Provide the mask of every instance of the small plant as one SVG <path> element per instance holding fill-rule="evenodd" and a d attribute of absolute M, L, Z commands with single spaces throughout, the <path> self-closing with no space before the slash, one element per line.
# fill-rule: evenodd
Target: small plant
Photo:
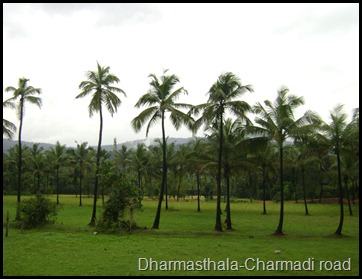
<path fill-rule="evenodd" d="M 57 215 L 58 208 L 56 202 L 52 202 L 49 198 L 47 198 L 41 194 L 37 194 L 36 196 L 26 200 L 24 200 L 19 204 L 20 218 L 22 228 L 27 229 L 33 228 L 35 227 L 39 227 L 47 223 L 55 222 L 53 218 Z"/>

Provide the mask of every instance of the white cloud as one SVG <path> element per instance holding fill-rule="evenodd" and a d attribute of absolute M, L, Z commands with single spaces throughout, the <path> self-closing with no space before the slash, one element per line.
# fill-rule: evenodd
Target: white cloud
<path fill-rule="evenodd" d="M 32 86 L 42 88 L 43 106 L 41 110 L 28 104 L 23 133 L 23 140 L 41 141 L 55 143 L 58 139 L 62 145 L 75 146 L 74 141 L 86 141 L 95 146 L 98 140 L 99 116 L 88 117 L 89 97 L 82 100 L 74 98 L 80 92 L 78 88 L 80 82 L 86 79 L 85 71 L 96 70 L 96 60 L 103 66 L 110 66 L 111 72 L 121 78 L 118 86 L 126 92 L 127 98 L 120 96 L 122 104 L 113 118 L 106 112 L 103 133 L 103 144 L 112 144 L 114 136 L 120 142 L 146 137 L 144 128 L 137 134 L 131 129 L 130 122 L 142 110 L 133 108 L 139 97 L 149 89 L 149 74 L 154 73 L 159 76 L 166 67 L 180 78 L 180 85 L 189 91 L 189 95 L 179 100 L 195 104 L 207 101 L 205 94 L 222 72 L 231 71 L 238 75 L 244 84 L 252 84 L 256 92 L 243 96 L 251 104 L 275 99 L 277 90 L 283 84 L 289 87 L 291 93 L 305 98 L 305 109 L 317 110 L 323 117 L 328 117 L 330 111 L 338 103 L 344 103 L 347 114 L 359 103 L 359 13 L 357 4 L 150 4 L 81 4 L 77 3 L 39 4 L 7 4 L 3 5 L 3 87 L 16 86 L 20 77 L 29 78 Z M 187 137 L 192 135 L 184 128 L 177 132 L 168 122 L 166 129 L 169 136 Z M 18 126 L 14 111 L 6 109 L 3 116 Z M 149 137 L 160 137 L 161 126 L 151 128 Z M 11 96 L 4 92 L 3 100 Z"/>

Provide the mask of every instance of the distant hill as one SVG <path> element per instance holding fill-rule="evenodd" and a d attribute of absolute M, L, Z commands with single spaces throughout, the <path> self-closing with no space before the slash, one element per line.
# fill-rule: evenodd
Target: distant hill
<path fill-rule="evenodd" d="M 131 141 L 127 141 L 119 144 L 117 144 L 117 149 L 120 149 L 122 145 L 124 145 L 129 149 L 135 149 L 137 146 L 137 144 L 141 144 L 143 143 L 147 146 L 154 145 L 158 144 L 156 142 L 157 138 L 148 138 L 144 139 Z M 169 144 L 175 142 L 176 145 L 179 145 L 184 144 L 190 141 L 194 140 L 193 136 L 188 138 L 169 138 L 168 141 Z M 3 139 L 3 153 L 6 153 L 9 148 L 11 148 L 17 144 L 17 140 L 15 140 Z M 39 146 L 44 148 L 42 149 L 46 150 L 56 146 L 54 145 L 56 144 L 43 143 L 39 143 Z M 102 148 L 108 151 L 112 151 L 113 149 L 113 145 L 102 145 Z M 32 142 L 22 141 L 22 144 L 25 146 L 32 147 L 35 143 L 36 142 Z M 95 148 L 96 150 L 96 146 L 92 146 Z"/>
<path fill-rule="evenodd" d="M 16 140 L 3 139 L 3 153 L 6 153 L 8 149 L 12 148 L 14 146 L 19 142 Z M 55 144 L 41 143 L 38 144 L 40 145 L 38 146 L 43 147 L 44 150 L 50 149 L 50 148 L 55 146 Z M 36 143 L 32 142 L 22 141 L 22 144 L 25 146 L 31 147 Z"/>

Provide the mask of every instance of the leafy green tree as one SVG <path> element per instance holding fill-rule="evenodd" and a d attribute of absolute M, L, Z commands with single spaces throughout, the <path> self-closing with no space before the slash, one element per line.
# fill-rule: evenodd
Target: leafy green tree
<path fill-rule="evenodd" d="M 238 77 L 234 73 L 228 72 L 219 76 L 217 81 L 212 85 L 208 93 L 209 97 L 207 103 L 197 105 L 190 110 L 190 113 L 197 115 L 202 111 L 202 116 L 197 120 L 195 121 L 194 130 L 197 131 L 202 124 L 206 124 L 206 126 L 210 126 L 210 124 L 216 122 L 219 129 L 219 141 L 218 158 L 217 181 L 217 200 L 216 219 L 215 230 L 222 231 L 221 214 L 221 179 L 222 165 L 223 143 L 223 126 L 225 114 L 228 110 L 229 111 L 238 117 L 245 116 L 247 112 L 251 111 L 250 105 L 244 101 L 234 100 L 247 92 L 253 92 L 251 85 L 243 85 Z"/>
<path fill-rule="evenodd" d="M 45 168 L 45 161 L 42 151 L 43 153 L 44 148 L 43 147 L 39 147 L 39 143 L 35 143 L 37 144 L 33 144 L 31 151 L 32 157 L 33 166 L 34 184 L 34 193 L 40 193 L 40 176 L 42 175 L 43 171 Z M 37 189 L 35 186 L 35 179 L 37 179 Z"/>
<path fill-rule="evenodd" d="M 242 127 L 242 123 L 239 119 L 234 120 L 230 118 L 227 118 L 223 126 L 223 134 L 222 132 L 223 140 L 223 152 L 222 165 L 224 181 L 226 182 L 226 230 L 232 230 L 230 199 L 231 194 L 230 189 L 230 179 L 233 173 L 239 171 L 239 173 L 242 169 L 249 168 L 250 163 L 246 160 L 246 150 L 243 150 L 239 145 L 243 138 Z M 220 138 L 218 123 L 213 123 L 216 124 L 212 127 L 210 127 L 206 130 L 213 132 L 208 138 L 209 142 L 214 148 L 213 154 L 216 154 L 218 145 L 220 141 L 219 136 Z"/>
<path fill-rule="evenodd" d="M 261 170 L 262 176 L 261 174 L 262 179 L 261 183 L 262 185 L 263 213 L 265 215 L 267 214 L 266 207 L 266 188 L 268 184 L 270 189 L 270 177 L 275 175 L 276 168 L 275 164 L 276 158 L 276 152 L 277 148 L 273 142 L 268 141 L 264 143 L 263 137 L 258 140 L 254 142 L 256 150 L 250 154 L 249 159 L 255 163 Z M 252 141 L 255 138 L 251 138 Z"/>
<path fill-rule="evenodd" d="M 48 152 L 52 161 L 52 165 L 56 172 L 56 191 L 57 199 L 56 203 L 59 204 L 59 171 L 61 166 L 63 166 L 66 159 L 66 153 L 65 155 L 66 146 L 59 143 L 59 141 L 57 141 L 56 144 L 56 146 L 48 150 Z"/>
<path fill-rule="evenodd" d="M 337 179 L 338 191 L 340 207 L 340 217 L 339 224 L 335 233 L 337 235 L 342 235 L 342 231 L 344 219 L 343 199 L 342 186 L 341 156 L 342 153 L 348 149 L 348 140 L 355 132 L 355 130 L 350 128 L 347 122 L 348 115 L 343 112 L 343 105 L 339 104 L 333 108 L 330 114 L 330 124 L 324 123 L 322 127 L 326 139 L 329 143 L 332 150 L 336 156 L 337 166 Z"/>
<path fill-rule="evenodd" d="M 349 207 L 350 215 L 353 215 L 351 206 L 350 201 L 350 193 L 352 196 L 352 200 L 354 201 L 354 189 L 356 185 L 359 180 L 359 108 L 355 108 L 352 112 L 352 121 L 348 124 L 346 128 L 349 132 L 349 136 L 346 142 L 345 147 L 342 154 L 342 169 L 344 180 L 346 186 L 348 203 Z M 351 189 L 348 187 L 351 181 Z"/>
<path fill-rule="evenodd" d="M 84 142 L 80 143 L 76 142 L 77 144 L 77 148 L 75 149 L 68 149 L 67 152 L 70 156 L 69 157 L 69 161 L 71 165 L 76 165 L 79 169 L 79 196 L 80 194 L 79 201 L 79 206 L 82 206 L 82 184 L 85 173 L 86 170 L 90 170 L 92 166 L 93 161 L 92 163 L 91 155 L 93 155 L 92 151 L 94 151 L 93 147 L 87 146 L 89 142 Z"/>
<path fill-rule="evenodd" d="M 175 172 L 178 176 L 177 197 L 177 201 L 179 201 L 182 180 L 186 173 L 187 157 L 190 151 L 187 145 L 181 145 L 178 150 L 177 150 L 173 159 L 173 163 Z"/>
<path fill-rule="evenodd" d="M 8 149 L 7 153 L 4 154 L 3 159 L 4 172 L 3 173 L 3 181 L 4 189 L 8 189 L 9 193 L 14 193 L 16 190 L 16 177 L 18 172 L 17 171 L 19 154 L 19 149 L 17 144 L 14 145 L 14 146 Z"/>
<path fill-rule="evenodd" d="M 201 183 L 200 178 L 203 173 L 208 162 L 206 161 L 205 160 L 205 148 L 206 146 L 205 141 L 200 138 L 195 138 L 195 141 L 191 142 L 190 146 L 191 150 L 189 152 L 186 156 L 187 160 L 187 167 L 188 171 L 192 174 L 194 173 L 196 175 L 197 195 L 197 212 L 201 211 L 200 203 L 201 187 Z"/>
<path fill-rule="evenodd" d="M 149 187 L 148 194 L 153 197 L 153 195 L 159 196 L 160 192 L 159 189 L 161 188 L 154 188 L 153 185 L 153 181 L 157 181 L 156 185 L 159 180 L 161 186 L 162 181 L 163 173 L 162 175 L 163 169 L 163 152 L 162 145 L 150 145 L 148 149 L 149 149 L 150 157 L 150 162 L 148 168 L 148 179 Z"/>
<path fill-rule="evenodd" d="M 14 135 L 14 132 L 16 132 L 16 126 L 11 122 L 3 118 L 3 137 L 4 135 L 10 139 L 12 139 Z M 9 100 L 5 100 L 4 102 L 3 100 L 3 108 L 15 108 L 15 107 L 14 103 Z"/>
<path fill-rule="evenodd" d="M 287 95 L 290 89 L 286 88 L 282 88 L 278 93 L 277 97 L 273 104 L 269 99 L 264 101 L 266 108 L 264 108 L 262 104 L 258 103 L 253 108 L 255 113 L 261 117 L 256 117 L 255 121 L 259 126 L 253 126 L 248 129 L 253 130 L 257 134 L 264 135 L 277 143 L 279 151 L 279 171 L 280 193 L 280 214 L 279 223 L 275 233 L 277 235 L 283 235 L 284 205 L 284 187 L 283 164 L 283 145 L 286 139 L 300 136 L 310 129 L 310 125 L 317 125 L 320 123 L 320 119 L 316 114 L 311 111 L 308 111 L 299 118 L 295 119 L 294 114 L 294 110 L 298 107 L 304 104 L 304 98 L 293 95 Z"/>
<path fill-rule="evenodd" d="M 143 195 L 143 191 L 142 178 L 147 175 L 147 166 L 149 163 L 149 158 L 147 153 L 147 149 L 144 143 L 138 143 L 136 149 L 136 150 L 131 153 L 131 157 L 129 160 L 130 165 L 132 169 L 136 172 L 139 195 L 140 199 Z"/>
<path fill-rule="evenodd" d="M 285 148 L 286 154 L 286 160 L 288 164 L 300 170 L 301 174 L 301 181 L 305 211 L 305 215 L 310 215 L 308 210 L 306 193 L 305 176 L 306 166 L 311 165 L 319 159 L 313 154 L 313 150 L 309 146 L 307 138 L 303 138 L 303 139 L 297 142 L 293 145 L 288 146 L 288 148 Z"/>
<path fill-rule="evenodd" d="M 21 201 L 22 167 L 22 144 L 21 140 L 22 132 L 23 121 L 25 108 L 25 103 L 28 102 L 37 105 L 40 109 L 42 105 L 42 99 L 33 95 L 37 94 L 41 94 L 41 89 L 30 86 L 28 84 L 29 79 L 24 78 L 20 78 L 18 82 L 18 87 L 9 86 L 5 88 L 5 92 L 12 92 L 14 97 L 9 98 L 8 101 L 11 102 L 15 101 L 19 99 L 18 103 L 16 106 L 18 118 L 20 122 L 19 126 L 18 141 L 19 150 L 18 171 L 18 190 L 17 199 L 18 205 Z M 18 209 L 16 215 L 16 220 L 20 220 L 20 215 Z"/>
<path fill-rule="evenodd" d="M 135 105 L 135 107 L 139 108 L 143 106 L 149 106 L 130 122 L 133 128 L 137 133 L 148 120 L 146 131 L 146 138 L 148 135 L 150 127 L 154 125 L 161 120 L 163 157 L 163 166 L 162 181 L 157 211 L 153 225 L 154 230 L 159 228 L 161 208 L 163 197 L 167 181 L 166 139 L 165 122 L 166 113 L 170 112 L 170 118 L 171 122 L 177 131 L 183 123 L 191 129 L 192 119 L 189 115 L 179 110 L 183 108 L 190 109 L 191 105 L 184 103 L 176 103 L 177 98 L 182 94 L 187 94 L 187 92 L 182 86 L 174 91 L 175 84 L 179 83 L 179 78 L 175 75 L 166 75 L 168 70 L 165 70 L 162 76 L 159 78 L 154 74 L 148 75 L 151 79 L 150 85 L 151 87 L 147 93 L 140 97 L 140 98 Z"/>
<path fill-rule="evenodd" d="M 114 150 L 114 160 L 115 166 L 118 171 L 125 171 L 128 166 L 128 164 L 131 154 L 131 150 L 126 148 L 128 147 L 122 143 L 120 150 Z"/>
<path fill-rule="evenodd" d="M 99 112 L 100 118 L 100 123 L 98 143 L 97 151 L 96 168 L 94 192 L 94 199 L 92 216 L 89 225 L 91 226 L 95 226 L 96 212 L 96 206 L 98 195 L 98 175 L 100 163 L 102 139 L 103 123 L 103 114 L 102 105 L 105 105 L 107 110 L 110 112 L 111 116 L 116 112 L 121 103 L 121 101 L 115 93 L 122 93 L 126 98 L 126 93 L 121 89 L 112 85 L 119 82 L 119 78 L 113 74 L 110 73 L 110 67 L 101 67 L 97 61 L 97 71 L 88 71 L 86 74 L 87 80 L 80 83 L 79 88 L 83 91 L 75 97 L 76 99 L 85 97 L 92 94 L 92 98 L 88 107 L 90 118 L 95 113 Z"/>

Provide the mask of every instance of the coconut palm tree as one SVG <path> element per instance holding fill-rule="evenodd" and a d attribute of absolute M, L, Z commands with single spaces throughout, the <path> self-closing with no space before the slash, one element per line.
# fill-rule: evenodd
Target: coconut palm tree
<path fill-rule="evenodd" d="M 158 205 L 155 219 L 153 225 L 154 230 L 159 228 L 161 208 L 167 177 L 166 144 L 166 140 L 165 123 L 166 113 L 170 113 L 170 118 L 171 122 L 177 131 L 183 123 L 191 129 L 193 129 L 191 125 L 193 120 L 189 115 L 179 110 L 183 108 L 190 109 L 192 105 L 184 103 L 176 103 L 177 98 L 182 94 L 188 94 L 186 90 L 182 87 L 174 90 L 175 85 L 180 82 L 178 77 L 174 74 L 170 75 L 166 75 L 168 70 L 164 70 L 163 75 L 159 78 L 154 74 L 148 75 L 151 79 L 150 85 L 151 87 L 147 93 L 140 97 L 134 107 L 140 108 L 142 106 L 149 106 L 130 122 L 133 128 L 137 133 L 148 120 L 146 131 L 146 138 L 148 135 L 150 127 L 156 124 L 161 119 L 162 139 L 162 154 L 163 152 L 162 180 Z"/>
<path fill-rule="evenodd" d="M 24 115 L 25 106 L 25 102 L 29 102 L 36 105 L 41 109 L 42 103 L 42 99 L 33 95 L 37 94 L 41 94 L 41 89 L 30 86 L 28 84 L 29 79 L 24 78 L 20 78 L 18 82 L 18 87 L 8 86 L 10 87 L 5 88 L 5 92 L 12 92 L 14 96 L 10 98 L 6 101 L 13 102 L 19 99 L 18 103 L 16 106 L 18 118 L 20 122 L 19 126 L 18 139 L 19 152 L 18 169 L 18 188 L 17 199 L 18 205 L 21 200 L 20 195 L 21 197 L 22 171 L 22 145 L 21 141 L 23 121 Z M 20 220 L 20 213 L 17 209 L 16 220 Z"/>
<path fill-rule="evenodd" d="M 16 132 L 16 126 L 11 122 L 3 118 L 3 137 L 4 135 L 10 139 L 12 139 L 14 135 L 14 132 Z M 14 103 L 9 100 L 5 100 L 4 102 L 3 100 L 3 108 L 15 108 L 15 107 Z"/>
<path fill-rule="evenodd" d="M 279 150 L 279 171 L 280 193 L 280 214 L 279 223 L 274 235 L 283 235 L 284 205 L 284 192 L 283 169 L 283 144 L 287 138 L 295 138 L 304 135 L 311 130 L 311 126 L 319 125 L 320 119 L 313 111 L 308 111 L 299 118 L 295 119 L 294 114 L 294 110 L 298 107 L 304 104 L 304 98 L 293 95 L 288 95 L 289 89 L 287 88 L 281 88 L 274 103 L 268 100 L 264 101 L 266 108 L 258 102 L 253 108 L 255 113 L 261 117 L 256 117 L 255 121 L 259 126 L 254 126 L 247 128 L 251 131 L 254 131 L 256 134 L 263 135 L 276 142 Z"/>
<path fill-rule="evenodd" d="M 229 111 L 238 117 L 245 117 L 247 112 L 251 111 L 251 107 L 246 101 L 234 100 L 247 92 L 253 92 L 251 85 L 243 85 L 238 77 L 230 71 L 219 76 L 217 81 L 213 84 L 207 94 L 209 97 L 207 103 L 201 104 L 194 107 L 189 112 L 197 116 L 202 111 L 202 116 L 197 120 L 195 121 L 194 130 L 197 131 L 203 123 L 208 127 L 211 123 L 215 123 L 219 129 L 219 142 L 218 157 L 217 180 L 217 201 L 216 218 L 215 231 L 222 231 L 221 214 L 221 209 L 220 205 L 221 201 L 221 178 L 222 160 L 223 138 L 223 126 L 225 114 Z"/>
<path fill-rule="evenodd" d="M 68 149 L 67 152 L 70 156 L 69 157 L 69 161 L 71 165 L 74 165 L 79 168 L 79 206 L 82 206 L 82 184 L 85 172 L 87 170 L 91 169 L 92 164 L 90 156 L 94 150 L 93 148 L 89 146 L 87 148 L 88 142 L 84 142 L 80 143 L 76 142 L 77 144 L 77 148 L 75 149 Z"/>
<path fill-rule="evenodd" d="M 55 147 L 53 147 L 46 152 L 49 154 L 49 158 L 51 158 L 52 167 L 55 169 L 56 173 L 56 191 L 57 199 L 56 203 L 59 204 L 59 172 L 60 168 L 63 164 L 66 158 L 65 149 L 66 151 L 66 146 L 60 144 L 57 140 Z"/>
<path fill-rule="evenodd" d="M 203 160 L 205 149 L 205 142 L 200 138 L 196 138 L 195 136 L 195 140 L 191 142 L 189 148 L 192 148 L 191 149 L 187 155 L 186 154 L 187 163 L 186 167 L 191 174 L 195 174 L 196 178 L 197 192 L 197 212 L 201 212 L 200 201 L 201 189 L 200 177 L 204 171 L 204 165 L 208 164 Z"/>
<path fill-rule="evenodd" d="M 45 167 L 45 162 L 43 152 L 44 148 L 40 146 L 39 148 L 40 143 L 34 143 L 32 147 L 30 151 L 31 151 L 33 166 L 34 185 L 33 189 L 34 193 L 40 193 L 40 177 L 43 172 L 43 170 Z M 35 180 L 37 177 L 37 189 L 35 186 Z"/>
<path fill-rule="evenodd" d="M 344 218 L 343 197 L 342 190 L 342 182 L 341 159 L 341 154 L 348 149 L 349 138 L 355 133 L 355 129 L 350 129 L 350 127 L 347 123 L 347 114 L 343 112 L 343 105 L 339 104 L 333 108 L 330 114 L 330 124 L 325 123 L 322 127 L 326 138 L 329 143 L 331 148 L 336 155 L 337 167 L 337 181 L 339 198 L 340 208 L 340 217 L 339 224 L 335 233 L 337 235 L 342 235 L 342 231 Z"/>
<path fill-rule="evenodd" d="M 276 169 L 275 165 L 276 157 L 276 145 L 269 141 L 264 142 L 263 137 L 261 138 L 251 138 L 252 142 L 256 139 L 253 146 L 256 150 L 250 154 L 249 159 L 256 164 L 261 172 L 261 179 L 263 202 L 263 214 L 265 215 L 267 214 L 266 207 L 266 186 L 269 185 L 269 196 L 271 196 L 270 189 L 270 176 L 274 176 Z"/>
<path fill-rule="evenodd" d="M 126 93 L 121 89 L 112 85 L 119 82 L 119 78 L 113 74 L 110 73 L 110 67 L 101 67 L 97 61 L 97 71 L 88 71 L 86 74 L 87 80 L 80 83 L 79 88 L 83 91 L 75 97 L 76 99 L 85 97 L 92 94 L 92 97 L 88 108 L 90 118 L 95 113 L 99 112 L 100 118 L 100 125 L 98 143 L 97 152 L 95 181 L 94 192 L 94 199 L 92 216 L 89 225 L 94 227 L 96 216 L 96 206 L 98 195 L 98 175 L 100 162 L 102 138 L 103 124 L 103 112 L 102 108 L 103 104 L 110 113 L 112 117 L 121 103 L 121 101 L 115 93 L 122 93 L 126 98 Z"/>
<path fill-rule="evenodd" d="M 148 151 L 145 144 L 143 143 L 138 143 L 136 149 L 137 150 L 131 150 L 133 151 L 130 156 L 131 158 L 127 160 L 129 161 L 130 166 L 136 173 L 137 177 L 137 181 L 139 193 L 140 200 L 143 196 L 143 192 L 142 178 L 146 176 L 147 174 L 147 168 L 150 159 L 148 155 Z"/>

